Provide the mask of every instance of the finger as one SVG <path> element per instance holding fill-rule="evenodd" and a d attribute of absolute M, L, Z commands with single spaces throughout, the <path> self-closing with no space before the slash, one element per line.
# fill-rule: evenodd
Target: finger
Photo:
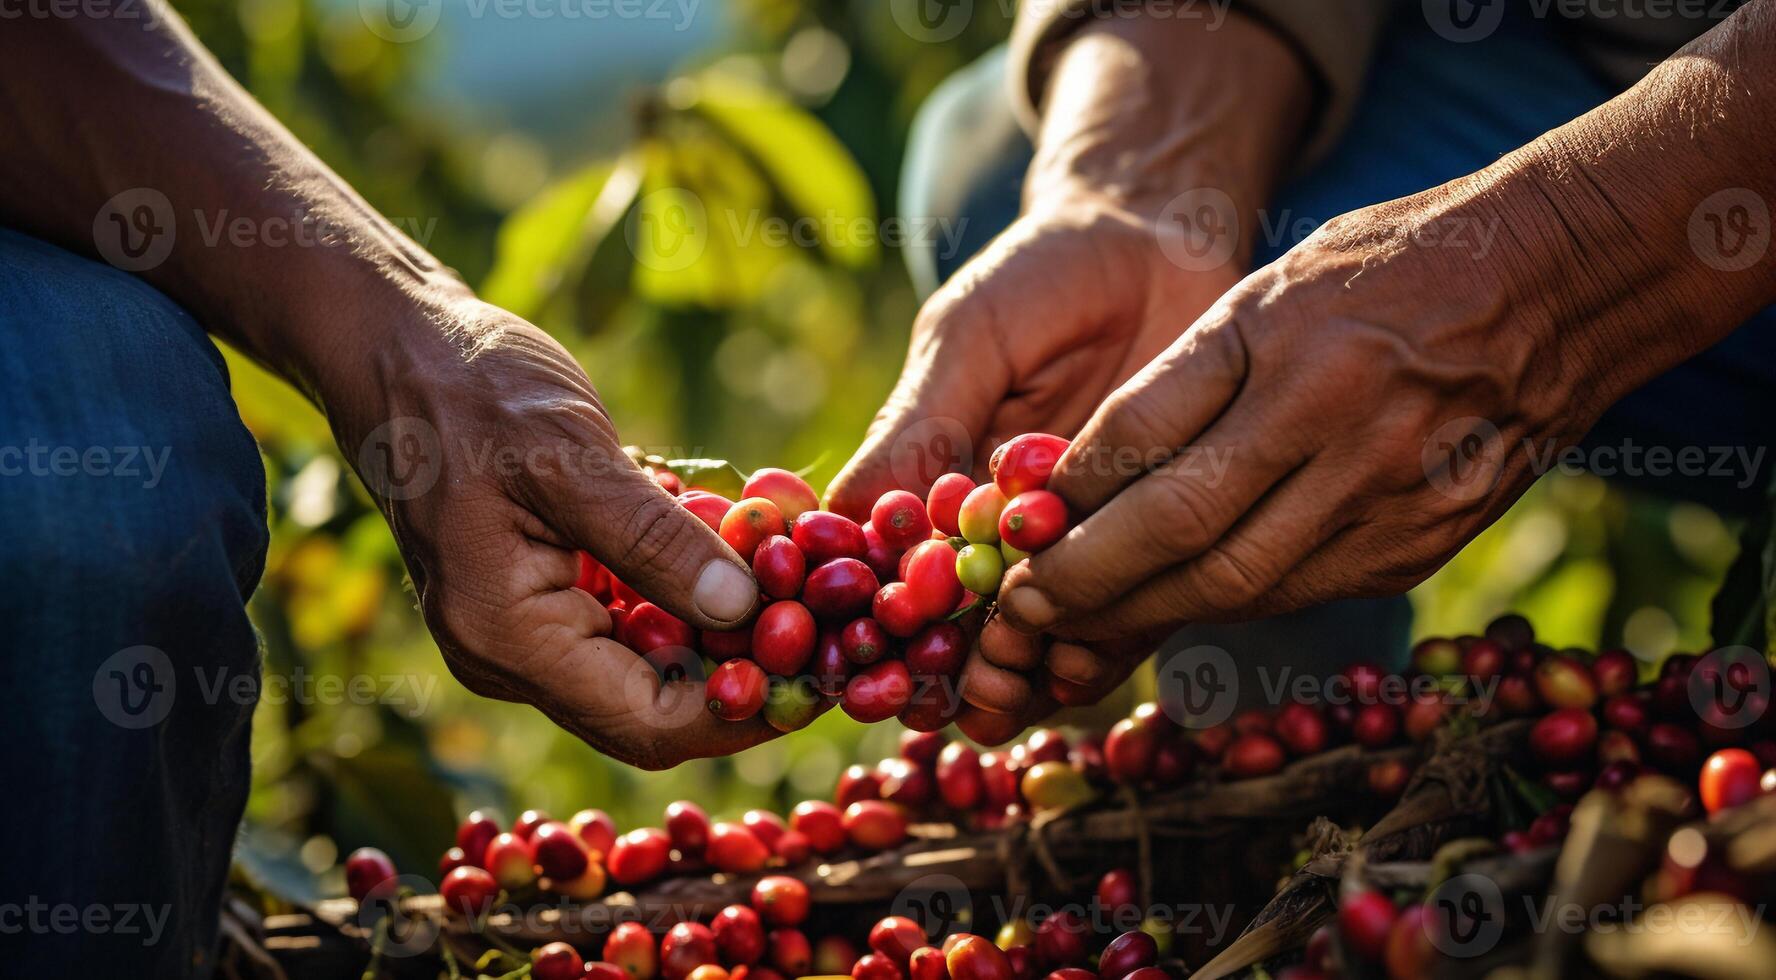
<path fill-rule="evenodd" d="M 1202 441 L 1126 489 L 1048 549 L 1008 571 L 1001 588 L 1001 612 L 1013 625 L 1029 633 L 1096 612 L 1146 581 L 1207 551 L 1301 461 L 1293 445 L 1273 437 L 1281 413 L 1267 405 L 1238 410 L 1203 433 Z M 1232 454 L 1226 467 L 1209 465 L 1209 449 Z"/>
<path fill-rule="evenodd" d="M 729 755 L 767 740 L 778 734 L 760 716 L 741 723 L 719 719 L 707 709 L 703 684 L 699 679 L 662 682 L 652 665 L 627 647 L 605 637 L 576 640 L 559 654 L 547 675 L 548 691 L 535 696 L 535 704 L 555 722 L 607 754 L 644 769 L 665 769 L 688 759 Z"/>
<path fill-rule="evenodd" d="M 994 616 L 986 622 L 977 640 L 977 645 L 985 661 L 990 665 L 1013 671 L 1031 671 L 1042 664 L 1045 642 L 1043 636 L 1022 633 L 1012 628 L 1000 616 Z"/>
<path fill-rule="evenodd" d="M 648 475 L 618 451 L 612 450 L 598 479 L 564 481 L 535 506 L 571 543 L 588 551 L 636 591 L 698 629 L 725 630 L 750 618 L 758 602 L 758 587 L 745 563 L 712 529 L 680 505 Z"/>
<path fill-rule="evenodd" d="M 957 688 L 965 702 L 979 709 L 999 714 L 1014 714 L 1024 709 L 1029 705 L 1034 694 L 1031 678 L 1024 673 L 999 667 L 987 662 L 978 647 L 970 652 Z"/>
<path fill-rule="evenodd" d="M 860 448 L 829 486 L 826 508 L 860 522 L 867 520 L 873 504 L 889 490 L 907 489 L 923 496 L 938 477 L 952 470 L 968 470 L 974 446 L 979 444 L 995 407 L 1011 382 L 1004 360 L 990 355 L 993 335 L 980 321 L 990 300 L 976 295 L 953 301 L 940 292 L 921 314 L 921 319 L 934 318 L 935 324 L 918 327 L 897 385 L 871 425 Z"/>
<path fill-rule="evenodd" d="M 1246 377 L 1247 355 L 1237 328 L 1219 304 L 1188 330 L 1175 343 L 1107 398 L 1058 462 L 1048 487 L 1063 497 L 1075 514 L 1091 514 L 1180 448 L 1191 444 L 1228 408 Z"/>
<path fill-rule="evenodd" d="M 1144 584 L 1095 613 L 1067 620 L 1053 628 L 1074 639 L 1103 639 L 1150 632 L 1185 622 L 1246 620 L 1255 617 L 1270 601 L 1279 584 L 1349 522 L 1338 502 L 1345 499 L 1327 484 L 1331 466 L 1308 466 L 1283 483 L 1233 529 L 1202 554 Z"/>
<path fill-rule="evenodd" d="M 965 707 L 956 719 L 956 725 L 966 736 L 978 743 L 988 746 L 1002 745 L 1018 737 L 1030 726 L 1052 714 L 1059 705 L 1045 693 L 1036 697 L 1020 712 L 1013 714 L 1002 714 L 990 712 L 971 706 Z"/>

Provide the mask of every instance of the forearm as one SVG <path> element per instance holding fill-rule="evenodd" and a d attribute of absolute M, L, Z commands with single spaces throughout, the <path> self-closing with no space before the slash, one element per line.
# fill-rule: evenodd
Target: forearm
<path fill-rule="evenodd" d="M 82 252 L 94 253 L 98 235 L 122 235 L 136 208 L 114 220 L 104 213 L 116 194 L 137 189 L 163 194 L 171 214 L 148 214 L 161 237 L 170 218 L 173 246 L 164 259 L 137 272 L 192 311 L 205 325 L 314 396 L 348 397 L 373 352 L 390 348 L 395 331 L 413 332 L 417 310 L 440 308 L 468 291 L 434 259 L 385 220 L 229 78 L 178 19 L 156 1 L 150 25 L 140 20 L 48 18 L 13 22 L 0 33 L 0 127 L 10 134 L 0 145 L 0 220 Z M 125 198 L 132 205 L 152 194 Z"/>
<path fill-rule="evenodd" d="M 1185 18 L 1130 16 L 1106 18 L 1079 31 L 1058 55 L 1045 94 L 1035 156 L 1024 191 L 1027 205 L 1055 194 L 1104 194 L 1120 201 L 1157 206 L 1190 189 L 1213 188 L 1229 195 L 1244 215 L 1262 207 L 1303 138 L 1313 96 L 1309 73 L 1297 54 L 1268 28 L 1235 12 L 1216 28 L 1207 21 Z"/>

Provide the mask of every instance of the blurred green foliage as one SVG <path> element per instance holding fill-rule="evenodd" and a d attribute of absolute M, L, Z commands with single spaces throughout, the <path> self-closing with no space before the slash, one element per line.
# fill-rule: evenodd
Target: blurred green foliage
<path fill-rule="evenodd" d="M 810 467 L 817 487 L 832 476 L 891 387 L 917 303 L 896 253 L 846 233 L 774 246 L 729 221 L 686 222 L 678 188 L 692 188 L 704 212 L 823 217 L 870 226 L 889 213 L 907 124 L 930 88 L 1004 35 L 989 4 L 955 42 L 922 44 L 894 29 L 880 0 L 736 0 L 737 36 L 658 89 L 634 94 L 624 149 L 606 157 L 538 162 L 530 140 L 419 107 L 409 96 L 428 47 L 385 43 L 363 28 L 355 2 L 328 6 L 313 0 L 187 0 L 178 7 L 236 77 L 368 199 L 494 299 L 545 326 L 580 357 L 628 439 L 668 455 L 730 457 L 744 466 Z M 341 887 L 334 862 L 352 846 L 381 845 L 405 868 L 429 874 L 458 814 L 475 805 L 566 814 L 587 805 L 609 809 L 624 827 L 655 820 L 667 801 L 694 796 L 718 816 L 827 793 L 844 764 L 889 754 L 894 727 L 861 728 L 833 711 L 804 733 L 735 756 L 648 775 L 609 762 L 526 708 L 468 695 L 447 673 L 421 624 L 386 527 L 333 448 L 325 421 L 290 389 L 232 353 L 237 402 L 263 447 L 271 486 L 273 546 L 252 612 L 267 641 L 266 675 L 369 677 L 373 703 L 266 697 L 254 721 L 254 784 L 240 862 L 293 898 Z M 1734 530 L 1707 509 L 1632 496 L 1591 477 L 1551 476 L 1414 595 L 1420 633 L 1473 631 L 1507 608 L 1527 612 L 1552 644 L 1627 644 L 1646 657 L 1706 643 L 1709 600 L 1734 552 Z M 691 235 L 694 260 L 682 263 L 672 234 Z"/>

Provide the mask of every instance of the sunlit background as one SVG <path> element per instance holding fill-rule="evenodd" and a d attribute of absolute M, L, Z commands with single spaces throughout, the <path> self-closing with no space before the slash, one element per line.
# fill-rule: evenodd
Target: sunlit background
<path fill-rule="evenodd" d="M 356 0 L 187 0 L 176 5 L 233 74 L 376 206 L 495 300 L 543 325 L 579 356 L 629 441 L 756 466 L 810 467 L 817 488 L 843 463 L 896 374 L 916 302 L 898 253 L 858 242 L 776 248 L 712 232 L 697 263 L 667 274 L 635 264 L 623 232 L 626 202 L 667 186 L 690 187 L 708 201 L 870 221 L 890 214 L 907 127 L 920 101 L 943 77 L 1002 40 L 1007 27 L 1000 4 L 981 3 L 960 37 L 930 44 L 895 28 L 884 0 L 677 0 L 642 19 L 499 16 L 496 0 L 445 0 L 436 29 L 407 44 L 374 33 Z M 447 673 L 421 624 L 388 531 L 334 448 L 323 420 L 290 389 L 232 354 L 237 401 L 264 452 L 271 487 L 273 548 L 251 611 L 266 640 L 268 676 L 370 676 L 384 704 L 326 704 L 269 696 L 255 718 L 253 792 L 239 856 L 242 873 L 290 899 L 343 890 L 333 868 L 342 853 L 364 843 L 385 847 L 404 869 L 430 874 L 460 812 L 489 804 L 509 816 L 532 806 L 563 816 L 589 804 L 610 810 L 624 828 L 657 821 L 667 801 L 694 796 L 717 816 L 827 793 L 843 765 L 888 754 L 895 726 L 861 727 L 833 711 L 805 732 L 730 758 L 648 775 L 608 762 L 528 709 L 469 696 Z M 1706 643 L 1709 601 L 1735 551 L 1736 531 L 1707 509 L 1628 494 L 1591 477 L 1552 476 L 1413 597 L 1420 633 L 1471 631 L 1505 608 L 1524 610 L 1553 645 L 1625 644 L 1647 658 Z M 1150 680 L 1140 676 L 1100 718 L 1115 718 Z M 537 1 L 543 10 L 581 9 L 571 0 Z"/>

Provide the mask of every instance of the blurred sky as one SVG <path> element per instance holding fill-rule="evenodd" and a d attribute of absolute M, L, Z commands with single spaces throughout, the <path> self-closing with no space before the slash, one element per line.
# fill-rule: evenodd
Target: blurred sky
<path fill-rule="evenodd" d="M 627 106 L 626 92 L 665 79 L 672 67 L 694 52 L 709 49 L 730 30 L 725 0 L 444 0 L 437 30 L 427 40 L 426 66 L 416 100 L 434 107 L 462 111 L 499 128 L 516 127 L 556 149 L 606 149 L 628 135 L 605 124 Z M 646 15 L 636 17 L 596 16 L 632 2 Z M 501 9 L 536 11 L 538 16 L 502 16 Z"/>

